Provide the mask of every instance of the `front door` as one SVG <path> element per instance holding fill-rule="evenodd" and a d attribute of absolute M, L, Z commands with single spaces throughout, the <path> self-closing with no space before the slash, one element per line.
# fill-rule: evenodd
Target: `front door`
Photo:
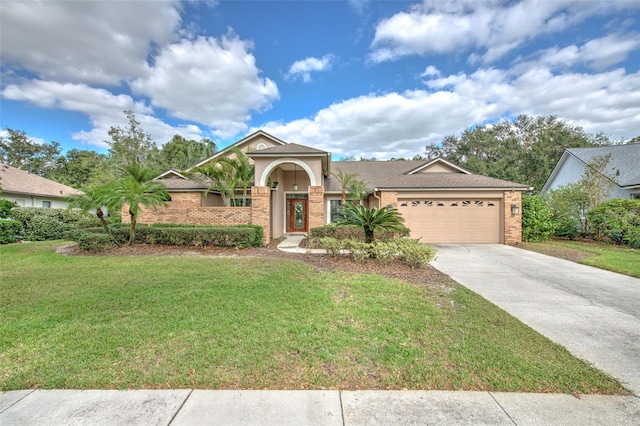
<path fill-rule="evenodd" d="M 308 220 L 307 215 L 308 199 L 287 199 L 287 228 L 286 232 L 308 232 L 307 224 Z"/>

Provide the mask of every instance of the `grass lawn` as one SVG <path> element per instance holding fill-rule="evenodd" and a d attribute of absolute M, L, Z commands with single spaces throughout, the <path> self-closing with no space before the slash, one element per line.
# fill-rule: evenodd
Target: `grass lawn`
<path fill-rule="evenodd" d="M 584 363 L 490 303 L 452 282 L 450 287 L 411 284 L 374 275 L 362 275 L 341 271 L 323 272 L 305 264 L 285 259 L 246 257 L 138 257 L 64 256 L 54 253 L 55 242 L 0 246 L 0 390 L 40 387 L 49 388 L 192 388 L 227 389 L 444 389 L 617 394 L 626 392 L 618 382 Z"/>
<path fill-rule="evenodd" d="M 619 246 L 595 242 L 588 242 L 561 240 L 549 240 L 551 241 L 540 243 L 523 243 L 524 248 L 550 255 L 578 261 L 580 263 L 640 278 L 640 249 L 636 249 L 625 246 Z"/>

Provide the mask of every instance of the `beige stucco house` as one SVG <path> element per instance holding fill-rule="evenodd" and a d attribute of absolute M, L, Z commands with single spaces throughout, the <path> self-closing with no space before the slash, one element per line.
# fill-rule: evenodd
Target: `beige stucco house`
<path fill-rule="evenodd" d="M 338 172 L 353 173 L 367 184 L 369 190 L 364 202 L 370 208 L 388 206 L 399 209 L 413 237 L 429 243 L 497 243 L 514 244 L 521 241 L 521 193 L 529 188 L 524 185 L 474 174 L 442 159 L 423 161 L 384 161 L 364 162 L 331 160 L 331 153 L 314 148 L 283 141 L 259 130 L 193 167 L 201 166 L 222 156 L 231 155 L 234 148 L 244 151 L 255 164 L 255 180 L 251 190 L 250 206 L 244 207 L 225 206 L 219 193 L 207 191 L 207 185 L 189 178 L 189 170 L 182 172 L 170 170 L 158 177 L 167 187 L 171 197 L 166 206 L 153 211 L 145 211 L 140 218 L 140 223 L 240 224 L 257 224 L 263 226 L 265 241 L 292 232 L 308 232 L 310 228 L 327 224 L 335 220 L 342 189 L 334 174 Z"/>
<path fill-rule="evenodd" d="M 5 164 L 0 163 L 0 197 L 11 201 L 21 207 L 64 208 L 68 207 L 67 197 L 74 195 L 80 194 L 81 192 L 73 188 L 28 172 Z"/>

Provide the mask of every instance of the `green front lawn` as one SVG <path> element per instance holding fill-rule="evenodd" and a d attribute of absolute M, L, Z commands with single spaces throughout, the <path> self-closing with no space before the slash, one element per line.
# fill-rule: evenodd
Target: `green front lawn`
<path fill-rule="evenodd" d="M 61 256 L 52 251 L 57 243 L 16 244 L 0 247 L 0 390 L 40 387 L 49 388 L 192 388 L 227 389 L 446 389 L 617 394 L 626 392 L 618 382 L 575 358 L 566 351 L 475 294 L 450 281 L 445 286 L 415 285 L 374 275 L 363 275 L 339 271 L 323 272 L 305 264 L 284 259 L 244 257 L 139 257 Z"/>
<path fill-rule="evenodd" d="M 640 278 L 640 249 L 635 249 L 628 246 L 618 246 L 605 243 L 572 241 L 564 240 L 549 240 L 551 241 L 540 243 L 524 243 L 523 247 L 527 249 L 554 256 L 568 258 L 572 260 L 576 260 L 580 263 Z M 577 259 L 572 259 L 576 253 L 578 254 Z"/>

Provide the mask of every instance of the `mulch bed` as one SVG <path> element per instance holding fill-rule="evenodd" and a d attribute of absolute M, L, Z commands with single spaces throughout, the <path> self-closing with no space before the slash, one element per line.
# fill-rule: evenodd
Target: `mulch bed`
<path fill-rule="evenodd" d="M 453 282 L 448 275 L 444 274 L 430 266 L 413 269 L 401 262 L 392 262 L 386 265 L 382 265 L 374 259 L 368 259 L 363 262 L 355 262 L 348 255 L 334 256 L 323 254 L 312 254 L 290 253 L 281 251 L 276 248 L 278 242 L 274 240 L 271 244 L 260 248 L 249 248 L 239 249 L 235 248 L 213 247 L 173 246 L 137 244 L 131 247 L 127 246 L 116 247 L 96 253 L 89 253 L 81 250 L 76 246 L 66 246 L 58 249 L 59 253 L 66 255 L 117 256 L 207 256 L 228 257 L 247 256 L 280 258 L 303 262 L 314 266 L 319 272 L 326 271 L 340 270 L 356 273 L 381 275 L 386 277 L 400 279 L 415 284 L 441 288 L 451 287 Z"/>

